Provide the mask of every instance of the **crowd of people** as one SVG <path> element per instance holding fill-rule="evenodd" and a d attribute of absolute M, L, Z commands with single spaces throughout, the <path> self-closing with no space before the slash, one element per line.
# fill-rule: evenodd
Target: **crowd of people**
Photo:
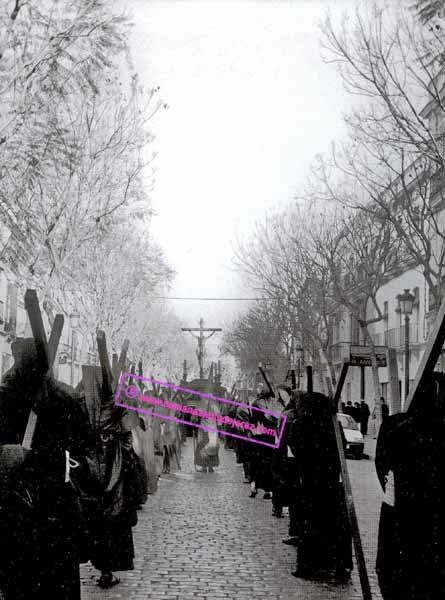
<path fill-rule="evenodd" d="M 259 408 L 281 413 L 287 417 L 278 449 L 238 439 L 233 443 L 238 462 L 243 464 L 245 479 L 251 486 L 250 498 L 255 498 L 259 489 L 263 490 L 263 499 L 272 499 L 272 514 L 278 518 L 283 517 L 283 507 L 289 507 L 289 537 L 284 542 L 297 548 L 297 565 L 293 575 L 298 578 L 313 579 L 332 579 L 347 582 L 353 569 L 351 536 L 341 480 L 340 463 L 332 421 L 333 410 L 331 401 L 323 394 L 292 391 L 284 385 L 278 389 L 278 398 L 274 398 L 270 392 L 261 391 L 250 401 L 251 408 L 237 406 L 232 409 L 236 418 L 259 422 L 269 427 L 278 426 L 278 419 L 271 414 L 253 410 Z M 270 442 L 258 436 L 254 439 Z"/>
<path fill-rule="evenodd" d="M 434 373 L 426 385 L 420 388 L 415 406 L 410 411 L 391 415 L 385 400 L 381 398 L 382 420 L 377 441 L 375 463 L 377 476 L 384 493 L 378 529 L 376 571 L 383 600 L 440 600 L 445 598 L 445 525 L 445 471 L 443 460 L 445 453 L 445 374 Z M 335 412 L 330 400 L 324 394 L 295 391 L 280 385 L 278 392 L 279 409 L 269 393 L 261 392 L 248 403 L 253 407 L 268 408 L 287 416 L 280 447 L 274 450 L 238 439 L 233 445 L 238 463 L 243 463 L 245 482 L 250 482 L 253 498 L 259 488 L 264 489 L 264 499 L 272 498 L 272 514 L 279 519 L 283 514 L 283 507 L 288 507 L 290 536 L 282 541 L 297 548 L 297 565 L 292 575 L 309 580 L 348 581 L 352 570 L 352 538 L 341 475 L 339 456 L 332 419 Z M 356 419 L 366 436 L 369 413 L 368 405 L 348 402 L 338 409 Z M 241 417 L 254 419 L 255 411 L 239 406 L 235 412 Z M 255 418 L 265 419 L 270 426 L 275 418 L 271 414 Z M 344 446 L 346 442 L 339 424 Z"/>
<path fill-rule="evenodd" d="M 134 553 L 132 530 L 137 523 L 138 511 L 155 490 L 160 473 L 180 468 L 180 454 L 185 432 L 173 422 L 129 411 L 116 406 L 102 367 L 84 366 L 82 380 L 76 389 L 58 382 L 49 371 L 41 372 L 34 338 L 23 338 L 12 343 L 14 366 L 4 375 L 0 388 L 0 549 L 3 558 L 0 568 L 0 592 L 5 600 L 80 600 L 79 564 L 89 561 L 98 571 L 98 585 L 105 589 L 120 583 L 113 572 L 133 569 Z M 289 510 L 289 537 L 282 541 L 297 548 L 297 561 L 293 576 L 306 579 L 348 581 L 353 568 L 352 540 L 333 419 L 337 410 L 327 396 L 278 386 L 277 395 L 262 389 L 246 405 L 227 404 L 228 414 L 235 419 L 278 430 L 277 412 L 287 417 L 278 449 L 251 441 L 271 442 L 259 426 L 246 434 L 255 439 L 225 438 L 242 464 L 252 500 L 262 490 L 264 499 L 272 499 L 272 516 L 282 518 L 284 506 Z M 376 472 L 384 493 L 378 533 L 377 575 L 384 600 L 438 600 L 445 597 L 445 468 L 445 375 L 436 373 L 417 395 L 417 401 L 411 411 L 390 416 L 384 412 L 376 449 Z M 199 429 L 195 449 L 195 464 L 207 473 L 219 464 L 219 433 Z M 347 403 L 339 409 L 355 418 L 366 436 L 369 409 L 364 401 L 359 406 Z M 25 443 L 32 413 L 37 420 L 30 448 Z"/>
<path fill-rule="evenodd" d="M 369 418 L 371 414 L 368 404 L 363 400 L 359 402 L 354 402 L 354 404 L 350 401 L 344 402 L 340 402 L 340 412 L 347 414 L 353 418 L 360 427 L 360 432 L 365 436 L 368 432 L 368 424 Z"/>
<path fill-rule="evenodd" d="M 105 589 L 120 583 L 114 572 L 134 569 L 134 550 L 132 530 L 137 523 L 137 512 L 156 489 L 159 472 L 179 468 L 180 445 L 176 424 L 125 410 L 115 405 L 113 394 L 100 367 L 84 365 L 82 380 L 76 389 L 57 381 L 50 371 L 41 372 L 34 338 L 21 338 L 12 343 L 14 366 L 4 375 L 0 388 L 0 549 L 2 560 L 0 567 L 0 596 L 7 600 L 81 600 L 79 565 L 89 561 L 98 571 L 98 585 Z M 31 447 L 27 448 L 24 442 L 32 414 L 37 417 Z"/>

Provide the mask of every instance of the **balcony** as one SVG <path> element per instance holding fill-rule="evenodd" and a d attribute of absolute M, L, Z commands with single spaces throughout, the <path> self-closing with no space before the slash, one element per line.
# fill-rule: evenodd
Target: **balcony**
<path fill-rule="evenodd" d="M 376 346 L 399 349 L 403 349 L 405 342 L 405 327 L 392 328 L 384 332 L 380 332 L 371 336 L 374 344 Z M 345 360 L 349 360 L 351 342 L 339 342 L 331 346 L 331 354 L 333 364 L 340 364 Z M 419 334 L 419 326 L 417 322 L 409 324 L 409 342 L 410 346 L 418 345 L 423 343 L 423 340 Z"/>
<path fill-rule="evenodd" d="M 403 325 L 402 327 L 394 328 L 372 335 L 372 338 L 375 345 L 380 345 L 398 349 L 404 347 L 405 341 L 405 328 Z M 419 328 L 418 323 L 409 323 L 409 340 L 410 346 L 424 342 L 420 339 L 419 332 Z"/>
<path fill-rule="evenodd" d="M 350 346 L 351 346 L 350 342 L 339 342 L 332 345 L 331 348 L 331 352 L 332 360 L 333 364 L 338 364 L 343 362 L 343 360 L 348 360 L 350 356 Z"/>
<path fill-rule="evenodd" d="M 440 304 L 436 304 L 435 293 L 437 293 L 438 287 L 436 284 L 434 287 L 434 293 L 433 294 L 433 290 L 429 289 L 428 292 L 428 313 L 432 313 L 438 310 Z M 445 288 L 445 276 L 442 276 L 441 281 L 441 290 L 443 296 L 443 291 Z"/>

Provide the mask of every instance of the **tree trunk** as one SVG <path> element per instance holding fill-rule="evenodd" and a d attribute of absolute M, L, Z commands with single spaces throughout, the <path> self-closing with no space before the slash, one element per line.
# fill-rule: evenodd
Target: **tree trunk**
<path fill-rule="evenodd" d="M 375 434 L 377 438 L 382 420 L 382 410 L 379 375 L 378 372 L 377 359 L 375 349 L 375 345 L 369 332 L 367 325 L 363 325 L 362 328 L 364 336 L 367 341 L 370 348 L 372 376 L 374 391 L 374 404 L 376 411 Z"/>
<path fill-rule="evenodd" d="M 336 383 L 336 375 L 335 368 L 333 364 L 331 355 L 325 352 L 321 347 L 319 351 L 321 360 L 320 363 L 327 365 L 327 376 L 330 380 L 332 388 L 333 393 L 335 393 Z M 327 395 L 330 395 L 330 391 L 331 390 L 327 389 Z M 324 381 L 321 389 L 325 389 Z M 322 373 L 322 368 L 320 368 L 320 373 Z M 322 374 L 322 380 L 324 378 Z"/>
<path fill-rule="evenodd" d="M 326 395 L 326 390 L 324 378 L 323 373 L 322 365 L 320 364 L 319 364 L 317 369 L 319 384 L 321 393 L 325 395 Z"/>
<path fill-rule="evenodd" d="M 331 359 L 329 359 L 328 362 L 328 366 L 329 374 L 331 379 L 334 393 L 337 385 L 337 379 L 334 365 L 333 364 Z"/>

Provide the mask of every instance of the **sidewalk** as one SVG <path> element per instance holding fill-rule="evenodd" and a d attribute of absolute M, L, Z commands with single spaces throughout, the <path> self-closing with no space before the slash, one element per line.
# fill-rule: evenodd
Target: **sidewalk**
<path fill-rule="evenodd" d="M 368 435 L 366 436 L 365 437 L 365 454 L 369 455 L 370 460 L 375 460 L 375 453 L 376 449 L 377 439 L 373 439 L 373 437 Z"/>

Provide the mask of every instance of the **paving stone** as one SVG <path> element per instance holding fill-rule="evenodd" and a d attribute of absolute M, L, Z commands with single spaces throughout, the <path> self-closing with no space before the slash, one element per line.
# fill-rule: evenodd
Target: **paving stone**
<path fill-rule="evenodd" d="M 254 499 L 249 498 L 249 486 L 243 484 L 243 473 L 236 464 L 234 452 L 221 449 L 220 455 L 221 465 L 214 474 L 203 474 L 194 471 L 191 439 L 183 449 L 182 469 L 178 474 L 162 475 L 157 494 L 150 496 L 142 511 L 138 513 L 139 522 L 134 531 L 136 555 L 134 571 L 116 573 L 122 584 L 110 590 L 100 590 L 96 585 L 97 572 L 89 565 L 81 566 L 82 586 L 82 600 L 109 600 L 121 598 L 132 600 L 284 600 L 357 600 L 362 598 L 356 567 L 350 584 L 336 585 L 295 579 L 289 574 L 296 566 L 296 552 L 294 548 L 283 545 L 281 540 L 287 536 L 288 518 L 276 519 L 271 516 L 271 500 L 263 500 L 261 493 Z M 374 568 L 381 495 L 372 458 L 375 446 L 375 440 L 367 439 L 367 451 L 371 456 L 370 460 L 348 461 L 354 497 L 374 600 L 381 600 Z"/>

